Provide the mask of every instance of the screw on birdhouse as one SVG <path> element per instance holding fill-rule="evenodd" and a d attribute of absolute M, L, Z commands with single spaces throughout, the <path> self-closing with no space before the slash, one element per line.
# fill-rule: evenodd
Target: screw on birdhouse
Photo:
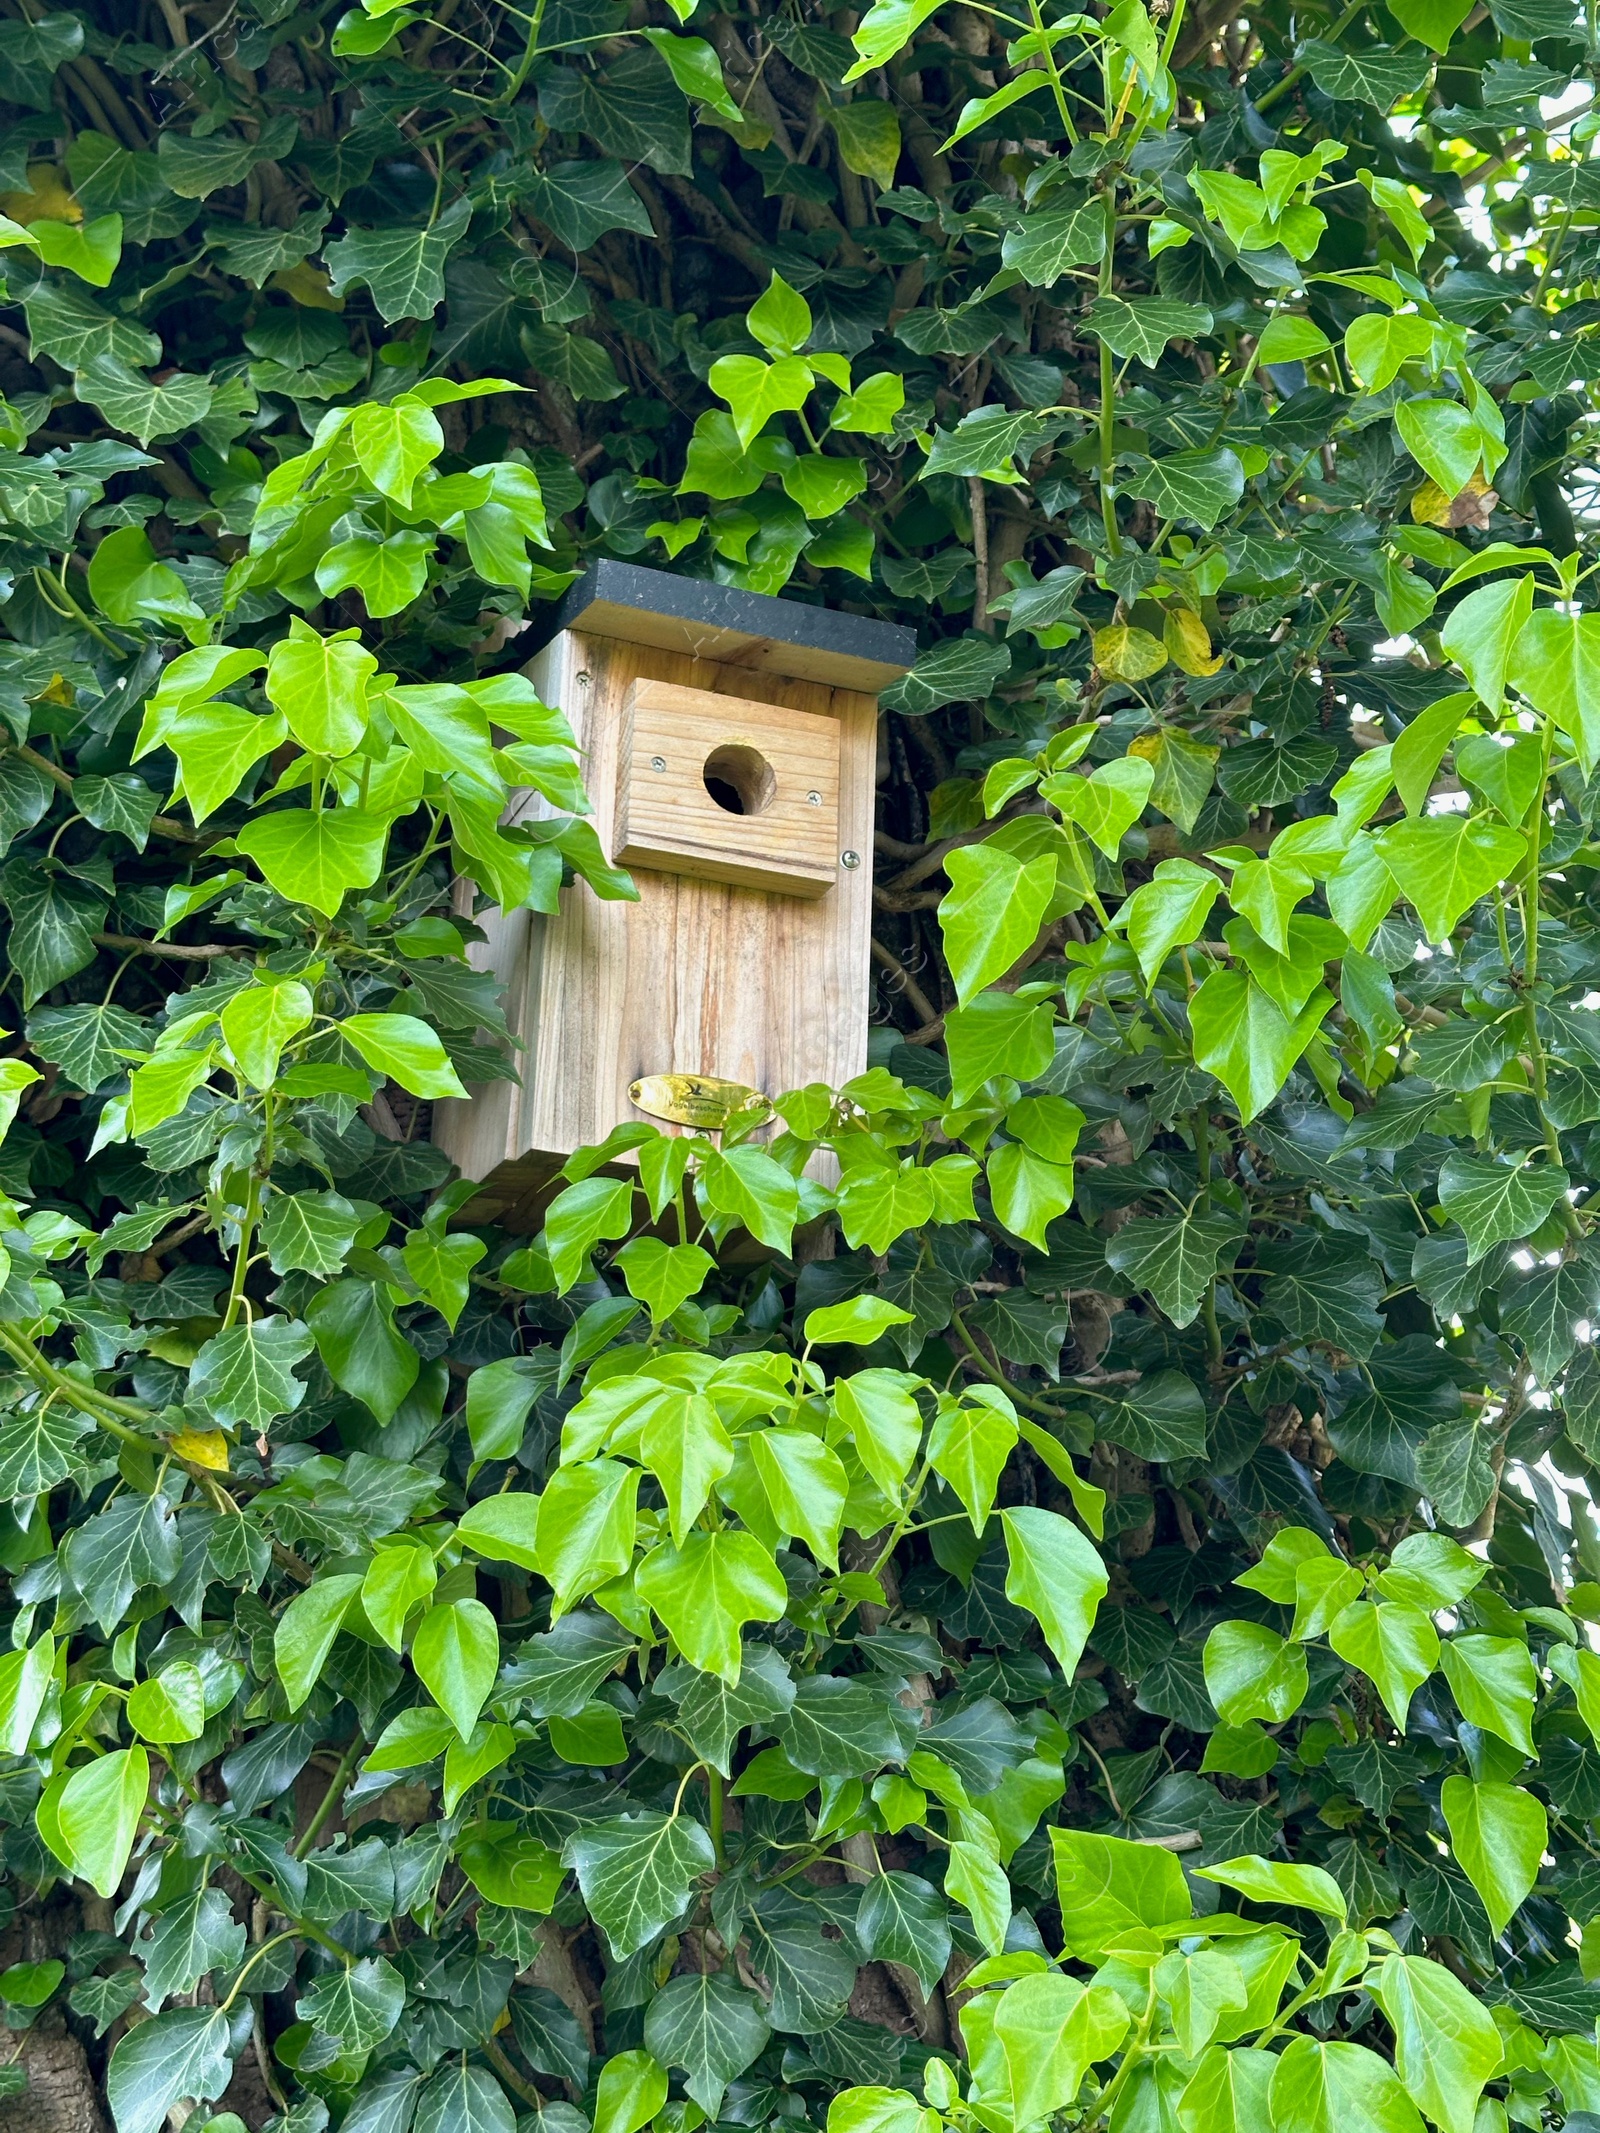
<path fill-rule="evenodd" d="M 653 771 L 659 773 L 665 772 L 668 767 L 666 758 L 656 754 L 650 760 L 650 766 Z"/>
<path fill-rule="evenodd" d="M 577 685 L 581 688 L 587 688 L 591 685 L 592 675 L 586 670 L 581 670 L 576 676 Z"/>
<path fill-rule="evenodd" d="M 853 850 L 845 850 L 841 855 L 841 864 L 847 869 L 853 870 L 861 865 L 860 854 Z"/>
<path fill-rule="evenodd" d="M 814 806 L 820 806 L 822 802 L 822 795 L 819 791 L 813 790 L 806 794 L 807 803 Z"/>

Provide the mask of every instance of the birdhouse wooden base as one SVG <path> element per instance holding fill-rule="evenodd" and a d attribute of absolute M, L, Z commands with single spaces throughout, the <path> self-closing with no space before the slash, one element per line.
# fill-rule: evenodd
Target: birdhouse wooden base
<path fill-rule="evenodd" d="M 869 988 L 876 693 L 913 663 L 913 634 L 890 625 L 607 561 L 593 568 L 558 609 L 556 635 L 526 669 L 543 699 L 565 710 L 578 735 L 596 828 L 608 856 L 634 874 L 639 903 L 601 901 L 581 881 L 563 890 L 560 914 L 479 913 L 487 938 L 471 955 L 503 984 L 522 1083 L 496 1082 L 434 1110 L 434 1138 L 467 1177 L 484 1181 L 472 1218 L 536 1228 L 555 1171 L 573 1150 L 645 1115 L 629 1097 L 632 1084 L 661 1074 L 716 1078 L 771 1096 L 814 1081 L 837 1085 L 865 1069 Z M 515 800 L 510 819 L 537 818 L 550 810 L 533 792 Z"/>

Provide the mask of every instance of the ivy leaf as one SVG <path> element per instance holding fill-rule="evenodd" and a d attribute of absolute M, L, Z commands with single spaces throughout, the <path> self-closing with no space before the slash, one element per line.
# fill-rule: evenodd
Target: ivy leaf
<path fill-rule="evenodd" d="M 661 2065 L 682 2067 L 687 2074 L 686 2091 L 712 2118 L 718 2114 L 728 2085 L 747 2069 L 763 2049 L 772 2033 L 757 1998 L 724 1974 L 688 1974 L 671 1979 L 653 1998 L 644 2017 L 645 2047 Z"/>
<path fill-rule="evenodd" d="M 1019 1436 L 1015 1411 L 1004 1395 L 979 1386 L 960 1399 L 942 1396 L 928 1442 L 928 1464 L 946 1481 L 968 1513 L 974 1533 L 982 1534 L 992 1508 L 1000 1476 Z"/>
<path fill-rule="evenodd" d="M 162 344 L 157 336 L 134 321 L 105 312 L 85 292 L 65 283 L 47 282 L 28 293 L 25 303 L 32 347 L 53 357 L 67 371 L 81 371 L 98 356 L 112 356 L 125 366 L 151 366 L 161 358 Z"/>
<path fill-rule="evenodd" d="M 384 1289 L 364 1280 L 341 1280 L 320 1291 L 308 1309 L 306 1320 L 324 1364 L 338 1387 L 364 1403 L 381 1423 L 390 1421 L 418 1379 L 421 1358 L 393 1324 L 393 1308 Z"/>
<path fill-rule="evenodd" d="M 623 1960 L 642 1949 L 686 1908 L 694 1882 L 715 1866 L 715 1856 L 707 1833 L 688 1816 L 646 1811 L 597 1822 L 575 1833 L 567 1842 L 562 1861 L 576 1872 L 588 1911 L 602 1928 L 617 1960 Z"/>
<path fill-rule="evenodd" d="M 426 585 L 428 564 L 437 544 L 430 533 L 405 529 L 386 538 L 360 532 L 328 549 L 316 563 L 315 578 L 319 590 L 331 597 L 351 589 L 359 591 L 368 616 L 380 620 L 400 613 L 417 599 Z"/>
<path fill-rule="evenodd" d="M 1244 473 L 1239 457 L 1224 445 L 1209 450 L 1174 453 L 1161 460 L 1140 460 L 1124 485 L 1128 493 L 1151 502 L 1163 517 L 1196 522 L 1208 533 L 1243 495 Z"/>
<path fill-rule="evenodd" d="M 1548 1841 L 1547 1814 L 1541 1802 L 1527 1790 L 1502 1782 L 1475 1782 L 1470 1778 L 1457 1775 L 1445 1778 L 1440 1799 L 1455 1857 L 1482 1901 L 1494 1933 L 1499 1936 L 1532 1888 Z"/>
<path fill-rule="evenodd" d="M 0 872 L 0 894 L 11 916 L 8 956 L 23 978 L 24 1007 L 32 1008 L 45 992 L 69 979 L 95 958 L 94 933 L 104 920 L 106 906 L 103 896 L 88 884 L 41 870 L 36 864 L 20 857 L 9 860 Z"/>
<path fill-rule="evenodd" d="M 1386 113 L 1402 98 L 1413 93 L 1427 77 L 1432 63 L 1427 51 L 1391 51 L 1379 46 L 1347 50 L 1311 37 L 1297 47 L 1296 60 L 1305 65 L 1318 88 L 1333 99 L 1365 102 Z"/>
<path fill-rule="evenodd" d="M 1191 1918 L 1194 1904 L 1177 1857 L 1163 1849 L 1074 1829 L 1051 1827 L 1049 1835 L 1062 1911 L 1064 1937 L 1071 1952 L 1085 1961 L 1096 1961 L 1128 1928 L 1166 1927 Z"/>
<path fill-rule="evenodd" d="M 317 1978 L 296 2004 L 297 2017 L 315 2026 L 338 2045 L 342 2057 L 353 2058 L 368 2053 L 395 2029 L 405 2007 L 405 1985 L 400 1975 L 383 1956 L 369 1956 Z"/>
<path fill-rule="evenodd" d="M 575 2014 L 552 1992 L 537 1986 L 521 1986 L 512 1993 L 509 2003 L 512 2031 L 519 2049 L 535 2070 L 583 2086 L 588 2078 L 590 2051 Z"/>
<path fill-rule="evenodd" d="M 939 907 L 939 922 L 959 1002 L 965 1008 L 984 987 L 1005 974 L 1034 941 L 1056 887 L 1056 864 L 1048 855 L 1023 860 L 1009 852 L 986 843 L 950 853 L 945 864 L 952 886 Z"/>
<path fill-rule="evenodd" d="M 1321 2042 L 1308 2036 L 1295 2037 L 1277 2060 L 1269 2091 L 1270 2120 L 1278 2133 L 1421 2133 L 1422 2120 L 1392 2068 L 1374 2052 L 1350 2042 Z"/>
<path fill-rule="evenodd" d="M 1051 287 L 1073 266 L 1095 264 L 1103 257 L 1106 239 L 1106 217 L 1102 203 L 1092 200 L 1082 204 L 1042 210 L 1026 216 L 1019 226 L 1008 231 L 1002 242 L 1002 265 L 1016 272 L 1033 287 Z"/>
<path fill-rule="evenodd" d="M 898 1870 L 875 1875 L 864 1892 L 855 1922 L 855 1935 L 866 1959 L 899 1963 L 912 1970 L 927 1995 L 944 1972 L 952 1945 L 948 1903 L 937 1889 L 918 1877 Z"/>
<path fill-rule="evenodd" d="M 94 827 L 123 835 L 140 853 L 146 849 L 151 823 L 160 808 L 160 797 L 138 776 L 128 771 L 101 777 L 79 777 L 73 782 L 73 804 Z"/>
<path fill-rule="evenodd" d="M 206 1342 L 196 1357 L 190 1377 L 189 1398 L 223 1427 L 234 1427 L 251 1436 L 263 1436 L 274 1419 L 297 1409 L 306 1392 L 305 1382 L 293 1376 L 294 1366 L 311 1354 L 314 1344 L 309 1328 L 295 1319 L 263 1318 L 230 1329 Z"/>
<path fill-rule="evenodd" d="M 1397 2069 L 1411 2097 L 1443 2133 L 1471 2133 L 1478 2100 L 1486 2081 L 1500 2070 L 1503 2054 L 1501 2039 L 1489 2010 L 1448 1969 L 1426 1958 L 1391 1955 L 1378 1966 L 1369 1986 L 1394 2031 Z"/>
<path fill-rule="evenodd" d="M 160 178 L 171 191 L 184 198 L 201 199 L 216 191 L 240 185 L 261 161 L 281 159 L 292 151 L 299 131 L 294 117 L 282 112 L 261 128 L 254 142 L 217 131 L 201 138 L 163 127 L 156 142 Z"/>
<path fill-rule="evenodd" d="M 1505 679 L 1538 711 L 1554 720 L 1575 744 L 1587 776 L 1600 758 L 1600 613 L 1564 612 L 1556 607 L 1542 607 L 1529 614 L 1513 644 L 1505 670 Z"/>
<path fill-rule="evenodd" d="M 87 1417 L 71 1409 L 41 1406 L 0 1423 L 0 1499 L 34 1498 L 66 1481 L 77 1461 L 76 1446 L 92 1427 Z"/>
<path fill-rule="evenodd" d="M 770 1924 L 764 1910 L 746 1922 L 754 1968 L 771 1994 L 766 2016 L 774 2028 L 810 2037 L 831 2030 L 843 2015 L 856 1981 L 857 1959 L 854 1947 L 824 1938 L 819 1926 L 808 1919 L 790 1919 L 781 1914 Z"/>
<path fill-rule="evenodd" d="M 1041 788 L 1044 796 L 1067 819 L 1081 827 L 1108 859 L 1116 859 L 1124 833 L 1139 819 L 1154 782 L 1154 768 L 1141 756 L 1130 755 L 1102 765 L 1087 777 L 1072 774 L 1049 777 Z"/>
<path fill-rule="evenodd" d="M 1436 1425 L 1418 1445 L 1415 1456 L 1415 1483 L 1430 1500 L 1441 1523 L 1459 1528 L 1468 1526 L 1479 1516 L 1493 1493 L 1497 1477 L 1489 1455 L 1497 1434 L 1495 1428 L 1476 1417 L 1465 1417 Z"/>
<path fill-rule="evenodd" d="M 1520 1341 L 1539 1384 L 1549 1386 L 1574 1353 L 1577 1343 L 1575 1325 L 1600 1311 L 1600 1282 L 1595 1268 L 1580 1261 L 1564 1261 L 1556 1267 L 1540 1267 L 1515 1286 L 1502 1291 L 1501 1328 Z"/>
<path fill-rule="evenodd" d="M 985 407 L 964 416 L 952 432 L 936 432 L 923 470 L 926 477 L 939 474 L 980 475 L 996 470 L 1010 470 L 1019 459 L 1024 465 L 1062 429 L 1063 418 L 1027 410 L 1015 411 L 1000 407 Z"/>
<path fill-rule="evenodd" d="M 946 1034 L 952 1080 L 951 1098 L 958 1104 L 972 1101 L 991 1078 L 1002 1075 L 1023 1083 L 1037 1080 L 1047 1071 L 1055 1052 L 1055 1015 L 1041 988 L 1022 987 L 1014 994 L 995 989 L 982 991 L 947 1017 Z"/>
<path fill-rule="evenodd" d="M 427 225 L 409 222 L 382 229 L 349 228 L 344 236 L 326 247 L 324 256 L 335 295 L 365 284 L 381 317 L 389 324 L 402 319 L 430 318 L 445 298 L 443 268 L 448 255 L 466 234 L 472 211 L 470 201 L 460 197 Z"/>
<path fill-rule="evenodd" d="M 1106 1424 L 1116 1442 L 1127 1445 L 1139 1457 L 1164 1463 L 1203 1456 L 1208 1445 L 1205 1400 L 1193 1380 L 1180 1372 L 1168 1370 L 1154 1372 L 1129 1390 L 1123 1401 L 1111 1411 Z"/>
<path fill-rule="evenodd" d="M 1413 907 L 1429 941 L 1445 942 L 1465 911 L 1512 872 L 1525 855 L 1526 842 L 1519 832 L 1497 823 L 1451 815 L 1415 818 L 1390 825 L 1377 833 L 1373 843 L 1401 893 Z"/>
<path fill-rule="evenodd" d="M 107 1899 L 115 1894 L 122 1879 L 146 1803 L 150 1777 L 149 1755 L 142 1744 L 101 1755 L 97 1760 L 56 1776 L 36 1810 L 40 1833 L 69 1868 Z"/>
<path fill-rule="evenodd" d="M 106 2077 L 106 2091 L 120 2133 L 162 2133 L 170 2107 L 182 2097 L 202 2103 L 219 2097 L 231 2077 L 230 2026 L 226 2012 L 219 2008 L 184 2008 L 163 2013 L 127 2032 L 113 2050 Z"/>
<path fill-rule="evenodd" d="M 1547 1162 L 1508 1164 L 1452 1152 L 1440 1169 L 1439 1198 L 1446 1215 L 1465 1231 L 1469 1248 L 1468 1265 L 1476 1264 L 1494 1245 L 1520 1240 L 1537 1230 L 1566 1196 L 1569 1183 L 1567 1171 Z"/>
<path fill-rule="evenodd" d="M 1215 1075 L 1235 1101 L 1242 1122 L 1249 1123 L 1272 1101 L 1333 1003 L 1325 987 L 1318 987 L 1296 1015 L 1290 1018 L 1275 999 L 1249 975 L 1235 970 L 1215 970 L 1205 978 L 1190 1004 L 1196 1063 Z"/>
<path fill-rule="evenodd" d="M 80 18 L 69 14 L 46 14 L 34 19 L 0 24 L 0 55 L 12 101 L 47 113 L 53 105 L 53 78 L 61 66 L 81 53 L 85 32 Z"/>
<path fill-rule="evenodd" d="M 382 862 L 388 827 L 384 817 L 349 811 L 288 809 L 255 818 L 234 839 L 238 850 L 254 860 L 272 887 L 290 901 L 303 902 L 330 918 L 336 916 L 348 890 L 369 887 L 376 881 Z"/>
<path fill-rule="evenodd" d="M 290 1713 L 302 1707 L 321 1673 L 344 1620 L 359 1593 L 363 1577 L 352 1573 L 321 1577 L 291 1600 L 278 1621 L 274 1635 L 274 1661 Z"/>
<path fill-rule="evenodd" d="M 210 1972 L 233 1970 L 242 1958 L 246 1943 L 246 1927 L 234 1921 L 231 1902 L 220 1889 L 208 1888 L 192 1891 L 155 1919 L 148 1939 L 134 1944 L 145 1965 L 144 1998 L 151 2012 L 159 2012 L 163 2001 L 174 1994 L 189 1992 Z"/>
<path fill-rule="evenodd" d="M 1271 1307 L 1290 1332 L 1308 1340 L 1322 1340 L 1361 1358 L 1370 1354 L 1381 1336 L 1383 1323 L 1376 1309 L 1384 1288 L 1382 1272 L 1358 1239 L 1314 1232 L 1298 1235 L 1274 1253 L 1268 1295 Z"/>
<path fill-rule="evenodd" d="M 1261 1624 L 1227 1620 L 1214 1626 L 1205 1644 L 1204 1661 L 1207 1692 L 1224 1724 L 1237 1725 L 1254 1718 L 1276 1723 L 1288 1719 L 1304 1700 L 1309 1683 L 1304 1649 Z"/>
<path fill-rule="evenodd" d="M 623 164 L 613 159 L 601 158 L 557 163 L 540 170 L 530 168 L 519 181 L 531 212 L 574 252 L 584 252 L 611 230 L 624 229 L 649 239 L 655 235 L 646 208 L 629 183 Z"/>
<path fill-rule="evenodd" d="M 1099 295 L 1084 316 L 1082 324 L 1120 358 L 1136 357 L 1149 368 L 1159 362 L 1168 342 L 1175 339 L 1195 339 L 1212 332 L 1213 314 L 1203 305 L 1160 298 L 1127 299 L 1113 295 Z"/>
<path fill-rule="evenodd" d="M 658 1546 L 639 1564 L 634 1583 L 639 1596 L 659 1617 L 688 1663 L 733 1684 L 739 1680 L 742 1655 L 741 1630 L 747 1620 L 774 1621 L 783 1614 L 787 1589 L 772 1557 L 753 1534 L 731 1530 L 688 1534 L 681 1547 L 667 1541 Z"/>
<path fill-rule="evenodd" d="M 736 1683 L 678 1662 L 662 1670 L 656 1686 L 677 1704 L 680 1722 L 693 1748 L 725 1777 L 730 1776 L 733 1746 L 742 1729 L 779 1719 L 792 1708 L 797 1690 L 783 1658 L 767 1644 L 746 1643 Z M 568 1616 L 557 1629 L 578 1618 Z"/>
<path fill-rule="evenodd" d="M 471 2063 L 464 2055 L 441 2068 L 429 2081 L 418 2098 L 410 2133 L 515 2133 L 516 2116 L 494 2076 L 484 2068 Z"/>
<path fill-rule="evenodd" d="M 299 1269 L 324 1279 L 339 1273 L 361 1227 L 361 1218 L 352 1203 L 337 1193 L 298 1192 L 277 1194 L 270 1203 L 260 1234 L 274 1272 L 282 1275 Z"/>
<path fill-rule="evenodd" d="M 1098 1551 L 1071 1521 L 1055 1513 L 1032 1506 L 1001 1510 L 1008 1555 L 1007 1598 L 1028 1609 L 1039 1623 L 1047 1644 L 1069 1678 L 1076 1667 L 1099 1604 L 1108 1589 L 1108 1576 Z"/>
<path fill-rule="evenodd" d="M 1187 1214 L 1176 1223 L 1150 1218 L 1136 1219 L 1118 1230 L 1105 1249 L 1108 1264 L 1135 1288 L 1147 1290 L 1178 1329 L 1192 1324 L 1217 1270 L 1220 1254 L 1239 1240 L 1237 1226 L 1225 1215 Z"/>
<path fill-rule="evenodd" d="M 447 1712 L 462 1740 L 468 1740 L 494 1684 L 499 1665 L 499 1630 L 491 1613 L 475 1598 L 462 1598 L 430 1607 L 416 1630 L 411 1647 L 412 1666 L 437 1703 Z"/>
<path fill-rule="evenodd" d="M 695 1190 L 705 1209 L 725 1218 L 727 1227 L 738 1225 L 776 1251 L 787 1253 L 800 1212 L 799 1194 L 793 1176 L 760 1146 L 740 1145 L 723 1152 L 713 1152 L 702 1158 Z"/>
<path fill-rule="evenodd" d="M 949 703 L 986 698 L 1010 667 L 1011 655 L 1005 644 L 994 639 L 969 636 L 945 640 L 921 655 L 910 671 L 880 694 L 881 707 L 910 715 L 924 715 Z"/>
<path fill-rule="evenodd" d="M 1328 1633 L 1332 1649 L 1372 1680 L 1397 1728 L 1403 1732 L 1412 1695 L 1439 1662 L 1439 1638 L 1427 1614 L 1415 1607 L 1401 1603 L 1375 1603 L 1363 1600 L 1351 1604 L 1335 1620 Z"/>
<path fill-rule="evenodd" d="M 868 1777 L 889 1763 L 903 1763 L 907 1749 L 900 1714 L 884 1692 L 863 1682 L 836 1676 L 814 1675 L 801 1680 L 794 1703 L 772 1728 L 793 1769 L 824 1778 Z"/>
<path fill-rule="evenodd" d="M 1338 758 L 1335 746 L 1316 735 L 1302 735 L 1283 743 L 1266 740 L 1237 744 L 1222 751 L 1217 768 L 1217 782 L 1230 797 L 1249 807 L 1278 806 L 1324 780 Z"/>
<path fill-rule="evenodd" d="M 1465 1720 L 1507 1741 L 1532 1760 L 1537 1754 L 1529 1726 L 1537 1692 L 1537 1679 L 1528 1647 L 1516 1639 L 1486 1635 L 1457 1635 L 1443 1642 L 1440 1663 Z"/>
<path fill-rule="evenodd" d="M 175 371 L 154 382 L 117 355 L 108 353 L 91 357 L 77 374 L 75 388 L 78 398 L 96 405 L 113 426 L 132 433 L 142 445 L 177 436 L 205 418 L 216 390 L 209 378 Z"/>

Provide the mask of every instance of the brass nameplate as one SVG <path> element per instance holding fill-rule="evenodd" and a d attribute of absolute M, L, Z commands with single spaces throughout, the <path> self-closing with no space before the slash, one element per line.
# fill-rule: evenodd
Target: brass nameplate
<path fill-rule="evenodd" d="M 705 1131 L 719 1131 L 735 1113 L 767 1102 L 758 1092 L 742 1084 L 709 1076 L 669 1073 L 646 1076 L 630 1084 L 629 1095 L 634 1106 L 648 1116 Z"/>

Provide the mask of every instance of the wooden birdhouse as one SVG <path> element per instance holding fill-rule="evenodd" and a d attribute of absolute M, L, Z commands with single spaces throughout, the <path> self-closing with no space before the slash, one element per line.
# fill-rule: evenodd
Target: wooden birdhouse
<path fill-rule="evenodd" d="M 640 901 L 602 901 L 581 881 L 563 890 L 560 914 L 480 913 L 488 939 L 471 953 L 504 984 L 522 1084 L 496 1082 L 435 1109 L 433 1135 L 467 1177 L 484 1181 L 474 1217 L 534 1227 L 554 1172 L 574 1149 L 647 1117 L 687 1131 L 705 1121 L 683 1079 L 732 1082 L 769 1096 L 816 1080 L 837 1086 L 866 1066 L 877 694 L 914 662 L 914 633 L 882 622 L 604 559 L 572 588 L 555 614 L 553 637 L 526 669 L 544 701 L 564 709 L 577 733 L 597 831 L 610 859 L 633 874 Z M 512 820 L 550 812 L 531 791 L 514 801 Z"/>

